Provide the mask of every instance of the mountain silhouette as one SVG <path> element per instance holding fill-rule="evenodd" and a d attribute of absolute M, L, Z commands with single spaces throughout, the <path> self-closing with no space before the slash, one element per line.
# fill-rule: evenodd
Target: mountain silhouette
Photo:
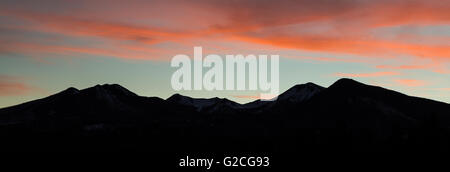
<path fill-rule="evenodd" d="M 296 85 L 278 96 L 275 101 L 265 101 L 257 100 L 243 105 L 227 99 L 215 98 L 196 98 L 175 94 L 165 100 L 157 97 L 142 97 L 117 84 L 104 84 L 81 90 L 70 88 L 48 97 L 9 107 L 0 109 L 0 136 L 3 140 L 0 145 L 11 150 L 30 151 L 152 151 L 172 152 L 180 151 L 248 151 L 291 152 L 327 151 L 448 151 L 450 147 L 450 104 L 407 95 L 380 87 L 368 85 L 349 79 L 340 79 L 327 88 L 310 83 Z"/>

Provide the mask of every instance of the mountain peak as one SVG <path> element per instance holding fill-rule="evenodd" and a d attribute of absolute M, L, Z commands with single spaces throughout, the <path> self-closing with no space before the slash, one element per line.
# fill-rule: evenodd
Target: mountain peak
<path fill-rule="evenodd" d="M 93 87 L 89 88 L 88 88 L 85 90 L 93 89 L 97 91 L 98 92 L 105 92 L 103 91 L 109 92 L 115 94 L 119 94 L 129 96 L 137 96 L 136 94 L 130 91 L 124 87 L 118 84 L 105 84 L 101 85 L 97 85 Z"/>
<path fill-rule="evenodd" d="M 324 89 L 324 87 L 322 87 L 313 83 L 309 82 L 305 84 L 299 84 L 292 87 L 280 95 L 278 97 L 277 101 L 287 101 L 295 103 L 301 102 L 307 100 Z"/>
<path fill-rule="evenodd" d="M 321 86 L 320 86 L 312 82 L 308 82 L 304 84 L 296 84 L 299 85 L 304 85 L 318 87 L 323 87 Z"/>
<path fill-rule="evenodd" d="M 193 98 L 179 94 L 180 93 L 176 93 L 174 94 L 165 100 L 167 100 L 167 101 L 180 103 L 187 104 L 187 103 L 191 104 L 193 100 Z"/>
<path fill-rule="evenodd" d="M 168 98 L 166 100 L 170 102 L 182 105 L 195 107 L 197 111 L 201 111 L 207 109 L 209 110 L 207 111 L 214 111 L 218 109 L 222 108 L 225 106 L 235 108 L 240 107 L 241 105 L 233 101 L 229 100 L 225 98 L 214 97 L 212 98 L 194 98 L 187 96 L 181 95 L 177 93 L 175 94 L 174 94 Z"/>
<path fill-rule="evenodd" d="M 65 90 L 60 93 L 67 94 L 74 94 L 79 93 L 79 90 L 78 89 L 73 87 L 70 87 Z"/>
<path fill-rule="evenodd" d="M 73 87 L 70 87 L 66 89 L 55 94 L 48 96 L 51 97 L 58 97 L 69 96 L 77 94 L 81 91 L 79 90 L 78 89 Z"/>
<path fill-rule="evenodd" d="M 342 78 L 338 80 L 329 87 L 330 88 L 343 88 L 341 87 L 353 88 L 357 87 L 366 86 L 365 84 L 359 82 L 352 79 L 346 78 Z"/>

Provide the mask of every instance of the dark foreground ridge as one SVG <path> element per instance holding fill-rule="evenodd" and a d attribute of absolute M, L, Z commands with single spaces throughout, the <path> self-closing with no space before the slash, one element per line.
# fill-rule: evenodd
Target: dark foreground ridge
<path fill-rule="evenodd" d="M 81 90 L 70 88 L 54 95 L 41 99 L 6 108 L 0 110 L 0 127 L 1 147 L 11 151 L 153 151 L 157 152 L 232 151 L 261 151 L 265 152 L 352 151 L 450 151 L 450 104 L 406 95 L 379 87 L 366 85 L 350 79 L 340 79 L 327 89 L 312 83 L 297 85 L 280 95 L 276 101 L 269 102 L 258 100 L 244 105 L 222 98 L 198 99 L 176 94 L 165 100 L 160 98 L 139 96 L 119 85 L 99 85 Z"/>

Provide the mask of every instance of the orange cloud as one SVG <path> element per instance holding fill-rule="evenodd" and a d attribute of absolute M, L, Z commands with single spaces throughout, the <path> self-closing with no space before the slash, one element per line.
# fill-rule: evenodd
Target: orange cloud
<path fill-rule="evenodd" d="M 398 75 L 401 73 L 395 72 L 376 72 L 372 73 L 359 73 L 355 74 L 343 73 L 338 73 L 334 74 L 335 76 L 344 77 L 351 77 L 355 78 L 356 77 L 376 77 L 387 76 Z"/>
<path fill-rule="evenodd" d="M 375 27 L 410 24 L 419 24 L 423 25 L 448 23 L 450 13 L 447 9 L 450 7 L 450 3 L 437 0 L 431 0 L 427 1 L 415 0 L 404 1 L 400 0 L 357 1 L 351 0 L 342 0 L 338 1 L 332 0 L 318 0 L 314 1 L 306 0 L 300 0 L 292 1 L 288 0 L 268 1 L 253 0 L 235 1 L 211 1 L 196 1 L 195 5 L 203 4 L 214 9 L 218 12 L 225 13 L 227 17 L 227 22 L 219 25 L 214 25 L 214 28 L 220 30 L 227 30 L 242 31 L 240 28 L 255 30 L 266 27 L 281 26 L 303 23 L 323 21 L 331 24 L 340 29 L 348 29 L 355 30 Z"/>
<path fill-rule="evenodd" d="M 27 84 L 20 81 L 22 79 L 10 76 L 0 75 L 0 96 L 16 96 L 28 94 L 34 92 L 43 92 L 43 90 Z"/>
<path fill-rule="evenodd" d="M 128 24 L 117 22 L 110 22 L 95 20 L 80 19 L 75 17 L 56 15 L 48 15 L 39 13 L 27 12 L 18 13 L 16 12 L 7 12 L 2 15 L 10 16 L 38 23 L 31 26 L 16 26 L 21 29 L 32 30 L 44 32 L 48 32 L 59 33 L 72 36 L 95 36 L 115 40 L 130 41 L 135 41 L 147 44 L 154 44 L 163 41 L 178 39 L 189 36 L 191 34 L 179 33 L 166 30 Z"/>
<path fill-rule="evenodd" d="M 132 41 L 148 45 L 170 42 L 181 42 L 185 45 L 191 46 L 196 40 L 217 38 L 230 39 L 251 43 L 269 45 L 291 49 L 314 51 L 330 53 L 340 53 L 376 57 L 396 57 L 400 55 L 406 55 L 446 62 L 450 61 L 450 45 L 446 44 L 411 43 L 401 38 L 397 40 L 386 40 L 372 34 L 372 30 L 379 27 L 409 25 L 413 26 L 450 25 L 450 3 L 438 0 L 421 1 L 417 0 L 404 1 L 398 0 L 363 1 L 345 0 L 340 1 L 330 0 L 319 0 L 315 1 L 305 0 L 291 1 L 287 0 L 275 1 L 245 0 L 241 1 L 197 0 L 188 3 L 181 0 L 148 2 L 131 2 L 126 6 L 120 1 L 109 1 L 105 3 L 96 0 L 83 3 L 86 9 L 72 8 L 58 10 L 43 10 L 36 7 L 31 10 L 8 8 L 9 6 L 0 7 L 1 15 L 31 22 L 31 26 L 25 25 L 20 28 L 43 32 L 58 33 L 75 37 L 92 37 L 120 41 L 124 44 Z M 54 3 L 43 3 L 44 9 L 50 9 Z M 91 52 L 104 54 L 110 52 L 98 52 L 99 50 L 88 50 Z M 119 57 L 139 56 L 131 53 L 131 55 L 120 55 Z M 66 8 L 76 1 L 62 5 Z"/>
<path fill-rule="evenodd" d="M 267 44 L 281 47 L 298 49 L 303 50 L 320 51 L 340 53 L 347 53 L 361 55 L 367 55 L 379 57 L 394 57 L 403 54 L 413 55 L 418 57 L 429 58 L 437 60 L 450 60 L 450 46 L 445 45 L 437 46 L 426 45 L 410 44 L 378 40 L 374 39 L 370 40 L 358 37 L 347 38 L 343 37 L 311 36 L 272 36 L 268 35 L 263 37 L 237 36 L 234 38 L 245 41 L 262 44 Z"/>
<path fill-rule="evenodd" d="M 428 64 L 414 65 L 396 65 L 398 66 L 392 65 L 377 65 L 376 68 L 383 69 L 398 69 L 404 70 L 423 69 L 427 69 L 437 73 L 444 74 L 450 74 L 450 70 L 444 63 L 440 63 L 435 61 L 433 62 Z"/>
<path fill-rule="evenodd" d="M 383 69 L 425 69 L 429 67 L 429 65 L 401 65 L 397 66 L 389 65 L 377 65 L 376 68 Z"/>
<path fill-rule="evenodd" d="M 283 57 L 286 57 L 296 59 L 312 60 L 316 61 L 325 62 L 339 62 L 356 63 L 362 63 L 367 62 L 366 60 L 358 58 L 345 58 L 327 57 L 307 57 L 303 56 L 287 55 L 283 55 Z"/>
<path fill-rule="evenodd" d="M 398 79 L 393 81 L 397 82 L 395 83 L 405 86 L 412 87 L 416 87 L 426 85 L 426 82 L 425 81 L 410 79 Z"/>
<path fill-rule="evenodd" d="M 44 55 L 48 56 L 50 55 L 69 56 L 86 54 L 112 57 L 128 59 L 147 60 L 163 60 L 164 54 L 168 54 L 162 49 L 155 49 L 146 47 L 138 46 L 130 46 L 118 45 L 112 48 L 108 47 L 90 47 L 70 45 L 50 45 L 34 43 L 14 42 L 13 43 L 3 44 L 0 45 L 0 52 L 9 52 L 20 53 L 34 57 L 34 56 L 39 55 Z"/>
<path fill-rule="evenodd" d="M 228 11 L 228 23 L 212 26 L 212 30 L 216 32 L 228 33 L 228 36 L 240 41 L 269 45 L 285 48 L 311 51 L 352 54 L 375 57 L 396 57 L 406 55 L 446 62 L 450 62 L 450 45 L 445 43 L 432 44 L 423 42 L 415 43 L 408 41 L 415 37 L 422 38 L 426 36 L 409 35 L 408 39 L 399 37 L 393 40 L 385 39 L 372 33 L 373 29 L 390 26 L 402 26 L 406 25 L 415 26 L 446 25 L 450 24 L 450 12 L 445 8 L 450 8 L 450 3 L 439 1 L 420 1 L 416 0 L 406 1 L 333 1 L 321 0 L 312 2 L 300 0 L 301 1 L 264 1 L 260 3 L 250 3 L 255 1 L 218 2 L 213 1 L 215 5 Z"/>

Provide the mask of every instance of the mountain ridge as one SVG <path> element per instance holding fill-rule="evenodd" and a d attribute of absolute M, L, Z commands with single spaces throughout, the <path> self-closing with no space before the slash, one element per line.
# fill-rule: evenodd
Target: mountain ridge
<path fill-rule="evenodd" d="M 258 151 L 305 152 L 353 150 L 357 151 L 426 150 L 430 149 L 450 151 L 450 105 L 446 103 L 410 96 L 380 87 L 368 85 L 349 79 L 340 79 L 327 88 L 310 83 L 296 85 L 284 92 L 274 101 L 265 101 L 257 100 L 243 105 L 227 99 L 215 98 L 208 99 L 196 98 L 175 94 L 166 99 L 139 96 L 117 84 L 105 84 L 83 89 L 69 88 L 51 96 L 6 108 L 0 109 L 0 136 L 4 141 L 0 143 L 0 147 L 22 150 L 41 150 L 45 148 L 51 150 L 63 150 L 74 149 L 84 151 L 112 150 L 179 151 Z"/>
<path fill-rule="evenodd" d="M 339 89 L 352 87 L 354 91 L 358 88 L 368 87 L 379 88 L 398 94 L 410 97 L 424 99 L 436 102 L 448 104 L 448 103 L 436 100 L 420 97 L 407 95 L 400 92 L 395 91 L 381 87 L 377 86 L 369 85 L 347 78 L 343 78 L 338 80 L 328 87 L 323 87 L 311 82 L 303 84 L 299 84 L 295 85 L 279 95 L 275 101 L 267 101 L 258 99 L 254 101 L 246 103 L 240 103 L 224 98 L 215 97 L 211 98 L 195 98 L 188 96 L 183 95 L 176 93 L 165 99 L 153 96 L 149 97 L 143 96 L 138 95 L 122 86 L 118 84 L 98 84 L 94 86 L 79 90 L 78 88 L 71 87 L 59 92 L 40 99 L 33 100 L 15 105 L 10 106 L 6 107 L 0 108 L 0 111 L 4 109 L 8 109 L 12 107 L 18 106 L 53 97 L 64 96 L 78 94 L 81 92 L 85 92 L 92 91 L 98 94 L 104 94 L 105 91 L 110 92 L 119 93 L 124 96 L 136 96 L 146 98 L 158 98 L 162 100 L 169 101 L 174 103 L 178 101 L 174 99 L 182 99 L 188 102 L 177 102 L 186 105 L 194 106 L 195 104 L 196 108 L 203 108 L 200 106 L 210 106 L 215 103 L 219 101 L 225 101 L 236 105 L 242 107 L 246 105 L 257 104 L 257 102 L 264 102 L 291 101 L 291 103 L 299 102 L 307 100 L 316 94 L 323 90 L 328 89 Z M 300 89 L 312 89 L 313 92 L 308 92 Z M 302 92 L 300 91 L 304 91 L 303 94 L 297 92 Z M 206 103 L 206 105 L 201 105 L 202 103 Z M 195 100 L 198 104 L 194 103 Z M 289 100 L 287 99 L 292 98 Z"/>

